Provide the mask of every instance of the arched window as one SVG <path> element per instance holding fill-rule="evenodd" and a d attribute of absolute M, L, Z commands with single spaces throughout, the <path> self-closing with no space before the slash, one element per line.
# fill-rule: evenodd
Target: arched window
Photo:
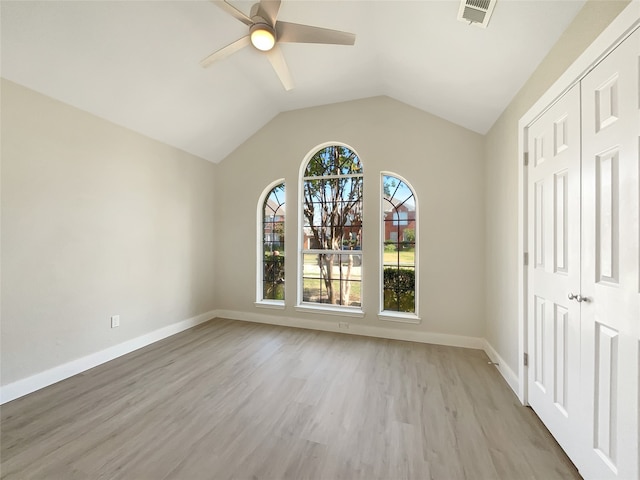
<path fill-rule="evenodd" d="M 257 298 L 258 303 L 284 306 L 285 290 L 285 218 L 286 214 L 285 207 L 285 184 L 283 180 L 278 180 L 265 189 L 259 201 L 259 227 L 258 264 L 259 280 L 257 289 L 258 293 Z"/>
<path fill-rule="evenodd" d="M 299 304 L 307 304 L 340 306 L 360 311 L 362 303 L 362 248 L 363 171 L 361 162 L 357 154 L 347 146 L 331 144 L 315 152 L 303 166 L 301 191 L 302 203 L 302 221 L 300 260 L 301 270 L 299 294 Z"/>
<path fill-rule="evenodd" d="M 410 321 L 417 320 L 417 232 L 417 201 L 412 187 L 403 179 L 395 174 L 382 173 L 382 217 L 381 221 L 382 245 L 382 270 L 381 307 L 383 318 L 387 313 L 392 318 L 404 318 Z"/>

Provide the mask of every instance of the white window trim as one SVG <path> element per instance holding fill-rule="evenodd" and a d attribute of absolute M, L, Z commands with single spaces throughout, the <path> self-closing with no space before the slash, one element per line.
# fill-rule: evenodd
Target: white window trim
<path fill-rule="evenodd" d="M 283 300 L 270 300 L 262 299 L 264 300 L 257 301 L 253 304 L 257 307 L 262 308 L 273 309 L 284 310 L 285 306 L 285 305 Z"/>
<path fill-rule="evenodd" d="M 385 321 L 419 324 L 422 320 L 419 316 L 419 241 L 419 210 L 417 194 L 415 189 L 410 182 L 400 175 L 394 172 L 388 171 L 381 171 L 379 178 L 380 209 L 378 222 L 379 234 L 379 262 L 380 267 L 379 272 L 379 306 L 378 319 Z M 384 251 L 385 229 L 383 220 L 384 218 L 384 203 L 383 176 L 393 176 L 401 181 L 410 188 L 413 194 L 415 206 L 415 245 L 414 258 L 415 280 L 415 312 L 397 312 L 384 310 Z"/>
<path fill-rule="evenodd" d="M 295 310 L 301 312 L 312 313 L 359 318 L 363 318 L 365 314 L 363 310 L 359 307 L 352 307 L 340 305 L 322 304 L 310 303 L 304 302 L 295 306 Z"/>
<path fill-rule="evenodd" d="M 263 243 L 262 239 L 263 235 L 263 217 L 264 213 L 263 208 L 264 202 L 272 190 L 281 183 L 285 183 L 285 207 L 287 203 L 286 199 L 287 193 L 286 183 L 284 178 L 280 178 L 269 184 L 263 191 L 258 200 L 256 218 L 257 231 L 256 242 L 256 266 L 257 270 L 256 277 L 256 297 L 255 306 L 265 308 L 284 309 L 285 305 L 285 300 L 276 300 L 264 299 L 263 284 L 263 277 L 264 273 L 263 268 Z M 287 220 L 285 212 L 285 237 L 286 239 Z M 287 260 L 285 256 L 285 270 Z"/>
<path fill-rule="evenodd" d="M 311 149 L 304 158 L 300 166 L 298 177 L 298 242 L 297 255 L 298 261 L 296 277 L 297 285 L 297 302 L 295 307 L 295 311 L 364 318 L 364 312 L 361 307 L 353 307 L 338 305 L 312 303 L 303 301 L 303 280 L 304 254 L 318 253 L 315 251 L 304 250 L 304 214 L 302 205 L 304 200 L 304 181 L 315 177 L 305 177 L 304 174 L 308 163 L 315 153 L 329 146 L 337 145 L 345 147 L 354 152 L 359 159 L 362 159 L 353 147 L 343 142 L 337 141 L 329 141 L 320 144 Z M 362 270 L 361 279 L 361 286 L 360 303 L 364 306 L 364 290 L 363 286 L 365 277 L 364 256 L 361 265 Z M 363 211 L 362 215 L 364 220 L 365 203 L 363 195 L 362 205 Z M 362 177 L 364 180 L 364 173 L 352 175 L 355 177 Z M 322 178 L 336 178 L 339 176 L 329 175 Z M 364 239 L 364 221 L 362 238 Z"/>
<path fill-rule="evenodd" d="M 421 318 L 414 314 L 406 312 L 383 311 L 378 314 L 378 319 L 382 321 L 386 321 L 403 323 L 416 324 L 421 324 Z"/>

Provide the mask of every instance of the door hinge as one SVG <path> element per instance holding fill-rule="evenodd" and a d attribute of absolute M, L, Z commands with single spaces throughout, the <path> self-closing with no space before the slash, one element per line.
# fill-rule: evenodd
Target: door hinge
<path fill-rule="evenodd" d="M 529 154 L 528 152 L 524 152 L 523 156 L 524 166 L 528 166 L 529 162 Z"/>
<path fill-rule="evenodd" d="M 525 367 L 528 367 L 529 360 L 528 357 L 528 353 L 524 353 L 523 356 L 523 362 Z"/>
<path fill-rule="evenodd" d="M 529 262 L 529 257 L 528 252 L 524 252 L 524 256 L 523 263 L 524 261 L 524 266 L 528 266 Z"/>

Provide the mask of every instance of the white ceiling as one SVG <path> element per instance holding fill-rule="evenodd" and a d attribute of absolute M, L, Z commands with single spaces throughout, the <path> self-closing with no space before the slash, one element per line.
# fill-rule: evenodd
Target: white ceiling
<path fill-rule="evenodd" d="M 1 1 L 1 74 L 5 78 L 213 162 L 219 162 L 281 111 L 385 94 L 484 135 L 583 6 L 585 0 L 499 0 L 487 30 L 456 21 L 459 1 L 403 0 L 332 1 L 283 0 L 278 19 L 352 32 L 357 35 L 355 46 L 296 44 L 281 45 L 297 88 L 286 93 L 266 58 L 251 46 L 204 70 L 198 65 L 202 58 L 247 33 L 245 26 L 208 1 Z M 248 14 L 253 2 L 229 0 L 234 6 Z"/>

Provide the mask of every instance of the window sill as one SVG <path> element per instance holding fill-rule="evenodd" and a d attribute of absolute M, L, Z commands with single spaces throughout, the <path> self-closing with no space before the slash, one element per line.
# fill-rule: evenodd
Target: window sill
<path fill-rule="evenodd" d="M 328 315 L 362 318 L 364 317 L 364 312 L 360 309 L 356 307 L 342 307 L 338 306 L 328 307 L 306 304 L 304 304 L 295 306 L 296 311 L 311 313 L 316 313 Z"/>
<path fill-rule="evenodd" d="M 387 321 L 403 323 L 416 324 L 421 324 L 421 319 L 417 315 L 408 313 L 396 312 L 386 311 L 378 314 L 378 319 L 382 321 Z"/>
<path fill-rule="evenodd" d="M 275 309 L 283 310 L 285 307 L 284 301 L 276 300 L 263 300 L 259 301 L 256 301 L 254 304 L 255 306 L 260 308 Z"/>

